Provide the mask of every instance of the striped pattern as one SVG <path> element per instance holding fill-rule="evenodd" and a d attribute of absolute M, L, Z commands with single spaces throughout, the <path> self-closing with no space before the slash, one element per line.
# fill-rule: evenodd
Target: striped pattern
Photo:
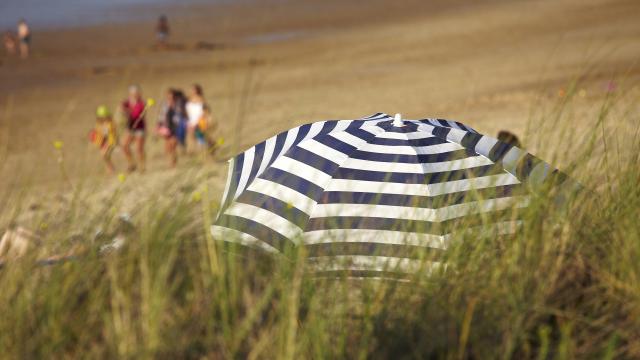
<path fill-rule="evenodd" d="M 475 231 L 490 231 L 498 236 L 513 233 L 520 224 L 512 209 L 527 206 L 529 200 L 524 183 L 542 183 L 553 174 L 563 176 L 545 163 L 522 150 L 482 135 L 461 123 L 439 119 L 405 120 L 403 127 L 394 127 L 390 115 L 379 113 L 362 119 L 325 121 L 300 126 L 272 137 L 230 160 L 229 173 L 220 212 L 211 232 L 217 239 L 233 241 L 275 253 L 283 252 L 288 246 L 305 245 L 308 249 L 310 269 L 325 274 L 348 272 L 350 276 L 392 277 L 442 267 L 439 258 L 461 220 Z M 487 227 L 486 221 L 488 213 L 494 223 Z"/>

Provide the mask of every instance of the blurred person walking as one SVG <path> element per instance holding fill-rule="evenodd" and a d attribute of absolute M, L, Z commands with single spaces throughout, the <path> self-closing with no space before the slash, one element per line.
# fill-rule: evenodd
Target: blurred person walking
<path fill-rule="evenodd" d="M 112 114 L 106 106 L 102 105 L 96 109 L 96 122 L 94 130 L 91 131 L 90 135 L 90 139 L 99 149 L 109 175 L 113 175 L 115 171 L 115 168 L 111 159 L 112 153 L 118 143 L 117 131 Z"/>
<path fill-rule="evenodd" d="M 180 143 L 181 134 L 184 135 L 184 129 L 186 126 L 186 116 L 184 96 L 181 91 L 174 89 L 169 89 L 166 95 L 166 99 L 160 114 L 158 132 L 165 140 L 165 151 L 169 158 L 169 163 L 171 167 L 175 167 L 177 163 L 177 147 Z M 182 135 L 182 140 L 185 138 Z"/>
<path fill-rule="evenodd" d="M 174 97 L 176 104 L 175 108 L 178 113 L 180 121 L 178 126 L 176 135 L 178 141 L 178 145 L 182 148 L 183 152 L 186 151 L 186 140 L 188 124 L 188 117 L 186 109 L 186 105 L 188 100 L 186 96 L 182 90 L 175 90 Z"/>
<path fill-rule="evenodd" d="M 23 58 L 29 58 L 31 39 L 31 31 L 28 25 L 24 19 L 22 19 L 18 22 L 17 29 L 19 44 L 20 56 Z"/>
<path fill-rule="evenodd" d="M 138 157 L 138 163 L 141 172 L 145 170 L 145 151 L 144 151 L 146 132 L 145 116 L 146 108 L 146 104 L 142 97 L 140 86 L 134 85 L 129 86 L 129 93 L 128 97 L 122 104 L 122 109 L 127 119 L 127 133 L 123 145 L 123 149 L 129 165 L 127 171 L 132 172 L 136 170 L 137 166 L 130 148 L 134 140 L 136 144 L 136 150 Z"/>
<path fill-rule="evenodd" d="M 190 90 L 189 99 L 186 105 L 186 109 L 188 118 L 187 134 L 186 139 L 187 150 L 190 154 L 197 148 L 200 141 L 196 137 L 196 131 L 205 114 L 205 104 L 202 87 L 198 84 L 193 84 Z"/>

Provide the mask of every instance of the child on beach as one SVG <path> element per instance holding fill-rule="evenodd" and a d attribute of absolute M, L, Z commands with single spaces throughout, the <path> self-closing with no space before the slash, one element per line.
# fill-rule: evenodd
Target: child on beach
<path fill-rule="evenodd" d="M 139 161 L 140 170 L 144 172 L 145 166 L 145 151 L 144 151 L 146 131 L 145 120 L 146 105 L 141 93 L 140 87 L 136 85 L 129 86 L 129 96 L 122 104 L 122 108 L 127 120 L 127 135 L 123 144 L 123 149 L 126 157 L 129 164 L 128 171 L 131 172 L 135 171 L 137 166 L 130 148 L 131 145 L 135 140 L 137 153 Z"/>
<path fill-rule="evenodd" d="M 112 114 L 106 106 L 102 105 L 96 109 L 96 125 L 90 136 L 92 141 L 99 149 L 108 172 L 111 176 L 115 172 L 115 168 L 112 162 L 111 157 L 113 151 L 117 145 L 117 134 L 116 127 L 113 120 Z"/>
<path fill-rule="evenodd" d="M 222 138 L 216 136 L 218 123 L 213 118 L 210 106 L 205 104 L 203 108 L 203 115 L 196 131 L 196 138 L 200 147 L 206 150 L 207 155 L 214 155 L 217 150 L 221 146 Z"/>
<path fill-rule="evenodd" d="M 194 135 L 196 142 L 197 146 L 201 149 L 207 149 L 210 144 L 208 137 L 208 132 L 211 120 L 211 113 L 210 109 L 208 105 L 204 104 L 202 114 L 196 126 L 194 131 Z"/>

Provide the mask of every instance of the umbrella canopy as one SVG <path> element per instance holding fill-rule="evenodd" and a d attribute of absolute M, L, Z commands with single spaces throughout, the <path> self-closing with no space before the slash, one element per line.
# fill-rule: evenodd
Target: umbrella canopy
<path fill-rule="evenodd" d="M 249 149 L 230 160 L 229 173 L 220 211 L 211 232 L 216 239 L 238 242 L 278 254 L 291 245 L 306 245 L 310 269 L 322 272 L 348 271 L 352 274 L 411 273 L 425 267 L 415 249 L 437 252 L 445 249 L 460 220 L 464 218 L 466 228 L 475 223 L 499 235 L 515 232 L 520 220 L 513 217 L 513 208 L 527 207 L 529 200 L 525 184 L 543 182 L 552 174 L 563 175 L 547 164 L 522 150 L 481 134 L 462 123 L 439 119 L 401 120 L 382 113 L 359 119 L 324 121 L 303 125 L 277 135 Z M 492 224 L 486 225 L 486 213 L 491 213 Z M 430 266 L 438 265 L 438 261 L 431 261 Z"/>

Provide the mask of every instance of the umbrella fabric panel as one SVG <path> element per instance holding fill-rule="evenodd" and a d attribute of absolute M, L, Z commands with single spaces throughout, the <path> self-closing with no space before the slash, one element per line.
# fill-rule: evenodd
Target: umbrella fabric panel
<path fill-rule="evenodd" d="M 381 113 L 376 114 L 356 120 L 344 120 L 324 121 L 300 126 L 279 134 L 247 150 L 230 161 L 230 170 L 226 185 L 221 208 L 226 208 L 246 187 L 256 176 L 260 174 L 277 158 L 293 146 L 306 139 L 344 127 L 354 121 L 391 120 L 391 116 Z M 475 130 L 459 122 L 440 119 L 424 119 L 417 122 L 436 126 L 447 127 L 477 133 Z M 400 141 L 381 139 L 381 145 L 394 142 L 398 144 L 415 145 L 421 144 L 420 140 Z M 432 139 L 424 143 L 436 141 L 438 139 Z"/>
<path fill-rule="evenodd" d="M 230 162 L 230 171 L 224 193 L 222 204 L 223 209 L 227 207 L 246 187 L 253 179 L 263 171 L 281 155 L 286 152 L 293 146 L 308 138 L 323 134 L 350 123 L 352 121 L 346 120 L 335 120 L 333 121 L 323 121 L 300 126 L 279 134 L 253 147 L 233 158 Z M 387 114 L 378 113 L 363 119 L 370 120 L 368 119 L 390 118 Z"/>

